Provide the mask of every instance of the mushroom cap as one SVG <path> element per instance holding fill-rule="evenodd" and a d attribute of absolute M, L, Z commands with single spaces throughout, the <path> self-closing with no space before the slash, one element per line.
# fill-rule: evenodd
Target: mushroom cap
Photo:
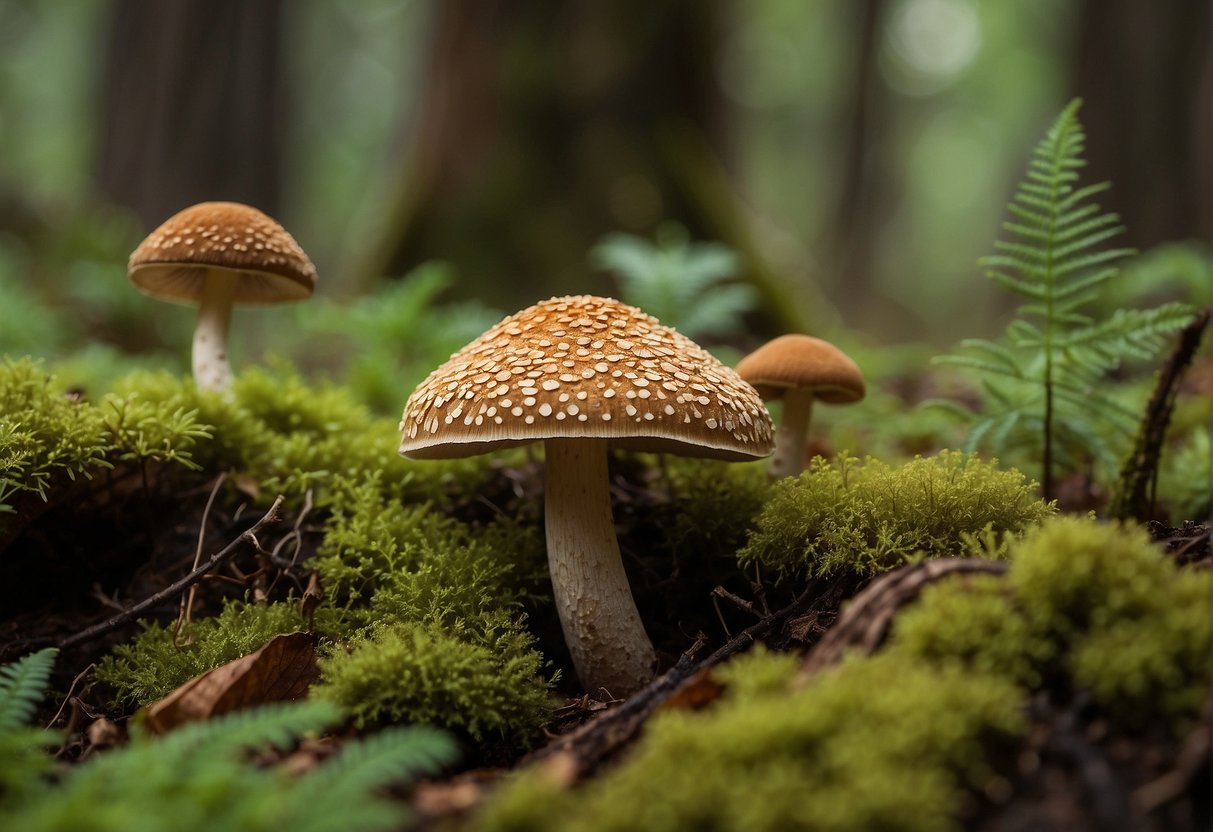
<path fill-rule="evenodd" d="M 786 390 L 799 388 L 813 390 L 816 398 L 828 403 L 842 404 L 858 401 L 865 396 L 865 382 L 862 372 L 851 358 L 828 342 L 808 335 L 789 334 L 777 337 L 743 358 L 736 366 L 737 374 L 754 386 L 765 400 L 774 400 L 782 397 Z"/>
<path fill-rule="evenodd" d="M 432 372 L 410 395 L 402 416 L 400 453 L 412 458 L 429 459 L 469 456 L 537 440 L 560 438 L 600 438 L 617 447 L 739 461 L 767 456 L 772 450 L 773 424 L 756 391 L 694 342 L 636 308 L 613 299 L 590 296 L 555 297 L 508 316 Z"/>
<path fill-rule="evenodd" d="M 208 269 L 218 269 L 236 272 L 235 303 L 266 304 L 306 298 L 313 293 L 316 282 L 316 268 L 293 237 L 277 222 L 259 210 L 240 203 L 228 202 L 203 202 L 178 212 L 153 231 L 133 252 L 128 263 L 128 277 L 141 292 L 160 299 L 182 302 L 194 302 L 201 299 Z"/>

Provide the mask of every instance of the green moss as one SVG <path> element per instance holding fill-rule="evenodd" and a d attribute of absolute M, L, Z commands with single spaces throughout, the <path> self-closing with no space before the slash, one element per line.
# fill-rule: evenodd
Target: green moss
<path fill-rule="evenodd" d="M 902 650 L 913 656 L 936 663 L 950 662 L 985 674 L 1000 675 L 1018 684 L 1034 687 L 1041 681 L 1040 668 L 1055 653 L 1055 646 L 1031 627 L 1020 611 L 1006 581 L 998 576 L 981 576 L 951 579 L 926 587 L 918 601 L 896 617 L 890 649 Z"/>
<path fill-rule="evenodd" d="M 742 546 L 771 489 L 765 467 L 762 463 L 740 464 L 670 456 L 663 459 L 663 468 L 668 476 L 672 500 L 659 506 L 651 519 L 658 538 L 650 545 L 654 551 L 668 551 L 677 563 L 684 559 L 717 556 L 731 558 Z"/>
<path fill-rule="evenodd" d="M 142 622 L 143 631 L 130 642 L 120 645 L 99 661 L 93 677 L 112 691 L 114 703 L 143 705 L 161 697 L 194 676 L 259 649 L 275 635 L 306 629 L 296 603 L 253 604 L 240 601 L 228 601 L 219 615 L 194 621 L 180 632 L 174 645 L 173 625 L 163 626 L 154 622 Z"/>
<path fill-rule="evenodd" d="M 330 599 L 340 610 L 344 629 L 382 620 L 386 614 L 393 619 L 440 622 L 452 616 L 471 618 L 494 609 L 517 610 L 525 597 L 546 586 L 545 554 L 538 528 L 501 515 L 485 528 L 474 529 L 433 509 L 429 504 L 406 504 L 384 496 L 376 477 L 361 483 L 339 482 L 341 496 L 326 527 L 315 566 Z"/>
<path fill-rule="evenodd" d="M 12 501 L 22 492 L 33 492 L 45 499 L 55 479 L 71 479 L 109 465 L 106 455 L 110 448 L 100 412 L 91 406 L 77 403 L 68 398 L 33 359 L 18 360 L 6 359 L 0 365 L 0 402 L 4 403 L 0 418 L 0 511 L 13 511 Z"/>
<path fill-rule="evenodd" d="M 1061 517 L 1026 537 L 1015 549 L 1009 577 L 1031 626 L 1066 649 L 1066 665 L 1078 686 L 1090 691 L 1098 702 L 1133 726 L 1162 725 L 1173 730 L 1196 718 L 1209 690 L 1210 666 L 1209 573 L 1182 571 L 1163 555 L 1141 528 Z"/>
<path fill-rule="evenodd" d="M 459 624 L 448 628 L 423 623 L 398 623 L 380 627 L 354 639 L 348 652 L 340 651 L 321 661 L 322 679 L 312 694 L 345 707 L 359 726 L 398 722 L 439 725 L 463 732 L 477 740 L 493 734 L 525 746 L 534 740 L 551 707 L 546 682 L 541 675 L 542 658 L 533 648 L 533 639 L 522 626 L 503 614 L 495 614 L 472 630 Z"/>
<path fill-rule="evenodd" d="M 759 515 L 756 529 L 738 556 L 743 564 L 758 562 L 785 572 L 803 572 L 812 577 L 848 570 L 865 575 L 894 568 L 918 556 L 953 556 L 965 553 L 970 538 L 984 533 L 1021 532 L 1052 514 L 1053 508 L 1034 497 L 1035 485 L 1016 470 L 1003 470 L 972 455 L 946 451 L 931 457 L 918 457 L 896 468 L 871 457 L 863 462 L 843 456 L 830 462 L 818 457 L 802 475 L 775 483 L 771 497 Z"/>
<path fill-rule="evenodd" d="M 504 789 L 479 818 L 480 829 L 644 830 L 871 830 L 949 830 L 962 788 L 982 784 L 990 775 L 983 762 L 983 740 L 1017 734 L 1023 728 L 1020 691 L 1003 679 L 947 668 L 926 667 L 895 654 L 846 663 L 797 690 L 791 680 L 793 661 L 759 652 L 738 659 L 723 677 L 729 685 L 722 699 L 703 711 L 667 711 L 649 720 L 645 738 L 626 762 L 572 793 L 555 794 L 537 772 Z M 741 680 L 762 679 L 756 686 Z"/>

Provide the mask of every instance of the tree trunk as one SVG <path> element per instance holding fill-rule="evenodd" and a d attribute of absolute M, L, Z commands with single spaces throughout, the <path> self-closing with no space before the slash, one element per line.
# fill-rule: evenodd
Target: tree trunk
<path fill-rule="evenodd" d="M 1213 225 L 1209 184 L 1213 176 L 1213 131 L 1210 106 L 1213 101 L 1213 73 L 1209 57 L 1210 7 L 1208 0 L 1174 0 L 1164 3 L 1142 3 L 1135 0 L 1086 0 L 1081 7 L 1074 88 L 1086 101 L 1080 116 L 1088 133 L 1088 181 L 1112 180 L 1113 188 L 1105 197 L 1105 206 L 1118 213 L 1129 230 L 1125 242 L 1142 250 L 1162 242 L 1191 238 L 1209 240 Z"/>
<path fill-rule="evenodd" d="M 649 236 L 662 221 L 675 220 L 687 226 L 693 238 L 720 238 L 740 249 L 751 274 L 761 251 L 751 241 L 734 193 L 722 193 L 715 163 L 729 154 L 729 109 L 717 82 L 715 61 L 725 5 L 684 0 L 572 0 L 520 4 L 498 0 L 440 3 L 419 124 L 394 190 L 386 197 L 382 225 L 368 249 L 347 266 L 342 281 L 345 292 L 360 293 L 382 276 L 399 276 L 429 257 L 450 260 L 462 275 L 458 293 L 509 309 L 523 297 L 537 298 L 572 292 L 616 293 L 612 280 L 588 267 L 587 252 L 603 234 L 619 229 Z M 688 165 L 688 147 L 712 149 L 712 156 Z M 790 317 L 796 303 L 767 303 Z M 780 291 L 777 281 L 760 281 L 771 293 Z"/>
<path fill-rule="evenodd" d="M 274 214 L 278 207 L 279 127 L 284 96 L 279 58 L 281 0 L 116 0 L 113 6 L 107 62 L 103 79 L 100 147 L 96 166 L 98 190 L 109 200 L 132 209 L 149 229 L 189 204 L 214 199 L 242 201 Z"/>

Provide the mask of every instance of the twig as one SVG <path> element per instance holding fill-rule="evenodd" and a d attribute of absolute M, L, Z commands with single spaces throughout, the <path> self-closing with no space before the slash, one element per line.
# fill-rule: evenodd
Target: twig
<path fill-rule="evenodd" d="M 134 619 L 147 610 L 176 596 L 194 584 L 209 572 L 230 559 L 244 542 L 250 542 L 257 550 L 261 548 L 256 535 L 263 527 L 277 520 L 277 513 L 284 499 L 280 494 L 265 515 L 247 530 L 208 560 L 177 581 L 119 614 L 60 641 L 58 646 L 63 649 L 87 642 L 112 631 Z"/>
<path fill-rule="evenodd" d="M 1123 519 L 1147 520 L 1154 507 L 1154 492 L 1163 442 L 1173 411 L 1179 383 L 1197 351 L 1210 318 L 1210 309 L 1206 308 L 1196 315 L 1195 319 L 1180 331 L 1176 345 L 1159 375 L 1157 383 L 1146 409 L 1133 451 L 1122 468 L 1117 496 L 1110 513 L 1114 516 Z"/>
<path fill-rule="evenodd" d="M 681 656 L 674 666 L 629 698 L 620 706 L 604 713 L 566 735 L 562 736 L 530 755 L 525 762 L 532 763 L 562 755 L 570 759 L 570 767 L 573 778 L 584 776 L 613 753 L 631 741 L 650 715 L 680 690 L 701 671 L 711 667 L 744 650 L 779 627 L 791 617 L 810 607 L 821 598 L 828 596 L 832 586 L 818 596 L 808 597 L 815 587 L 811 586 L 788 606 L 762 619 L 738 634 L 701 661 L 695 661 L 695 656 L 702 645 L 700 640 Z"/>
<path fill-rule="evenodd" d="M 219 489 L 227 477 L 227 472 L 221 472 L 216 479 L 208 497 L 199 526 L 198 536 L 192 569 L 196 569 L 200 562 L 204 544 L 206 528 L 213 504 Z M 172 643 L 176 646 L 178 636 L 182 628 L 190 622 L 194 600 L 196 595 L 197 585 L 189 587 L 187 595 L 183 598 L 180 606 L 178 618 L 173 632 Z"/>
<path fill-rule="evenodd" d="M 1007 567 L 1005 562 L 974 558 L 927 560 L 897 569 L 880 577 L 854 597 L 841 616 L 809 654 L 799 671 L 798 682 L 802 683 L 819 670 L 840 660 L 845 652 L 856 648 L 870 654 L 883 640 L 893 616 L 901 606 L 917 597 L 925 586 L 951 574 L 960 573 L 1003 574 Z"/>

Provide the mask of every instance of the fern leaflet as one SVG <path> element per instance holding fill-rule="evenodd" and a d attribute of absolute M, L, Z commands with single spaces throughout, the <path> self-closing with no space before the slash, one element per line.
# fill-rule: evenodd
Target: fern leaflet
<path fill-rule="evenodd" d="M 994 254 L 981 260 L 991 281 L 1029 300 L 1008 327 L 1004 341 L 966 340 L 961 346 L 971 354 L 941 356 L 935 360 L 986 374 L 983 412 L 973 418 L 967 445 L 987 441 L 1000 451 L 1010 445 L 1029 446 L 1039 443 L 1042 489 L 1046 500 L 1052 497 L 1055 456 L 1072 465 L 1082 453 L 1114 467 L 1117 453 L 1098 428 L 1121 430 L 1133 411 L 1101 392 L 1108 372 L 1118 367 L 1124 359 L 1150 359 L 1162 349 L 1166 338 L 1190 322 L 1192 311 L 1186 304 L 1172 303 L 1150 310 L 1121 310 L 1100 322 L 1084 311 L 1118 272 L 1118 262 L 1135 252 L 1131 249 L 1104 246 L 1124 231 L 1116 214 L 1102 211 L 1092 198 L 1110 188 L 1108 183 L 1078 185 L 1086 137 L 1077 115 L 1082 101 L 1075 99 L 1066 107 L 1033 151 L 1026 173 L 1008 207 L 1011 219 L 1002 225 L 1011 237 L 994 242 Z"/>

